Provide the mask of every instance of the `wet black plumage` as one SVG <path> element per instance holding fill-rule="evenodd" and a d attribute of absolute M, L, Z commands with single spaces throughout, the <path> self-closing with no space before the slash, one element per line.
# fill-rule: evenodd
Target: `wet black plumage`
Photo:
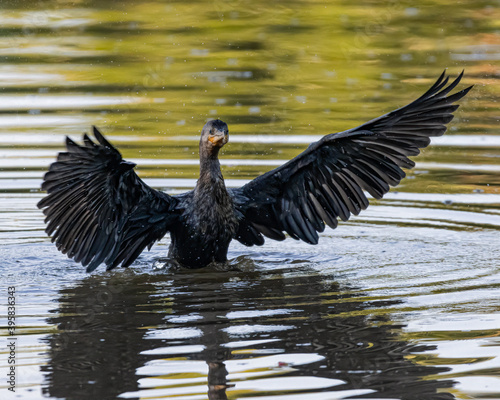
<path fill-rule="evenodd" d="M 37 204 L 46 215 L 47 231 L 59 250 L 92 271 L 103 262 L 109 270 L 119 265 L 128 267 L 145 248 L 151 246 L 169 232 L 172 239 L 168 256 L 188 268 L 204 267 L 212 262 L 225 262 L 229 243 L 235 239 L 248 246 L 264 244 L 264 236 L 276 240 L 284 240 L 286 232 L 293 238 L 315 245 L 326 224 L 335 229 L 339 218 L 344 221 L 368 207 L 369 203 L 364 191 L 379 199 L 405 177 L 404 168 L 411 168 L 416 164 L 407 157 L 419 155 L 420 149 L 429 145 L 430 137 L 443 135 L 458 106 L 454 103 L 466 95 L 471 87 L 447 96 L 459 84 L 463 72 L 450 85 L 444 72 L 426 93 L 412 103 L 353 129 L 325 136 L 289 162 L 258 177 L 240 188 L 226 190 L 218 159 L 219 150 L 228 140 L 228 126 L 220 120 L 209 121 L 203 128 L 200 141 L 200 177 L 194 190 L 177 196 L 172 196 L 149 187 L 133 171 L 135 164 L 123 160 L 120 154 L 94 126 L 94 135 L 97 143 L 84 134 L 82 146 L 66 138 L 67 151 L 61 153 L 45 175 L 42 187 L 49 194 Z"/>

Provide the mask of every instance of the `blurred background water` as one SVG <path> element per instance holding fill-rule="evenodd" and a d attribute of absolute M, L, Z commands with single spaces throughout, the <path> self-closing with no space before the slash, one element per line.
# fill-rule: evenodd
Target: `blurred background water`
<path fill-rule="evenodd" d="M 499 110 L 500 10 L 498 1 L 458 2 L 446 0 L 418 3 L 403 1 L 156 1 L 1 1 L 0 11 L 0 298 L 7 299 L 7 287 L 15 286 L 17 307 L 16 393 L 7 392 L 8 361 L 6 307 L 2 299 L 2 344 L 0 350 L 0 395 L 23 399 L 97 399 L 134 398 L 299 400 L 352 398 L 389 399 L 500 399 L 500 269 L 498 263 L 500 219 L 500 161 Z M 56 250 L 44 233 L 43 216 L 35 205 L 44 194 L 39 190 L 43 173 L 63 146 L 65 134 L 77 139 L 95 124 L 119 147 L 125 158 L 137 162 L 139 174 L 152 186 L 174 194 L 194 187 L 198 171 L 197 139 L 205 120 L 218 117 L 229 123 L 230 141 L 222 155 L 223 172 L 229 186 L 238 186 L 293 157 L 324 134 L 351 128 L 407 103 L 424 92 L 447 66 L 451 76 L 467 70 L 462 85 L 476 85 L 460 107 L 447 133 L 416 159 L 417 164 L 401 185 L 356 218 L 322 234 L 318 247 L 290 240 L 249 249 L 235 242 L 230 249 L 231 271 L 154 271 L 151 265 L 168 251 L 168 236 L 128 269 L 106 272 L 101 268 L 91 275 Z"/>

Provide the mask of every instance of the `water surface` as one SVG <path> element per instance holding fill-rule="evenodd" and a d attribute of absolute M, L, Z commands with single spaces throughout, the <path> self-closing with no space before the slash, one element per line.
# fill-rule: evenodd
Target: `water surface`
<path fill-rule="evenodd" d="M 499 240 L 500 220 L 500 148 L 498 100 L 500 46 L 498 4 L 481 1 L 458 6 L 452 1 L 430 1 L 421 7 L 398 1 L 360 3 L 321 1 L 264 2 L 228 1 L 168 2 L 164 1 L 1 2 L 0 7 L 0 281 L 1 299 L 7 299 L 7 287 L 16 287 L 16 399 L 237 399 L 283 400 L 359 398 L 382 399 L 494 399 L 500 397 L 500 295 Z M 197 141 L 200 129 L 208 118 L 221 118 L 229 124 L 230 142 L 222 153 L 222 167 L 228 186 L 238 186 L 290 159 L 325 134 L 350 128 L 414 100 L 447 68 L 451 76 L 466 70 L 463 85 L 476 85 L 457 112 L 447 134 L 422 153 L 402 184 L 352 220 L 322 234 L 318 247 L 291 240 L 252 248 L 232 243 L 228 270 L 155 270 L 152 265 L 167 253 L 169 237 L 141 256 L 131 268 L 90 274 L 58 252 L 44 233 L 43 216 L 35 205 L 44 196 L 39 188 L 44 171 L 63 147 L 65 134 L 77 139 L 97 124 L 128 160 L 138 163 L 138 174 L 151 186 L 176 194 L 194 187 L 198 171 Z M 8 370 L 7 323 L 3 317 L 0 356 L 0 392 L 11 396 L 5 376 Z"/>

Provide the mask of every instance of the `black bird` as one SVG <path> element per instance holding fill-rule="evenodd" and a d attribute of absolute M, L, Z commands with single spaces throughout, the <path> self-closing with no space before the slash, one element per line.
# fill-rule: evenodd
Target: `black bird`
<path fill-rule="evenodd" d="M 103 262 L 109 271 L 119 265 L 127 268 L 146 247 L 150 247 L 170 231 L 171 243 L 168 256 L 186 268 L 202 268 L 213 262 L 225 262 L 230 241 L 235 239 L 248 246 L 264 244 L 264 236 L 276 240 L 285 240 L 285 231 L 293 238 L 315 245 L 326 225 L 336 229 L 339 217 L 343 222 L 367 207 L 369 203 L 364 191 L 379 199 L 406 176 L 402 168 L 412 168 L 416 164 L 407 157 L 415 156 L 430 143 L 430 137 L 443 135 L 458 105 L 454 104 L 468 93 L 472 86 L 448 96 L 461 80 L 463 71 L 450 85 L 444 71 L 434 85 L 421 97 L 407 105 L 353 129 L 324 136 L 292 160 L 237 189 L 226 189 L 218 158 L 219 151 L 228 141 L 228 126 L 220 120 L 208 121 L 203 128 L 199 145 L 200 159 L 200 176 L 194 190 L 174 197 L 149 187 L 133 171 L 135 164 L 124 160 L 116 148 L 94 127 L 96 143 L 85 134 L 81 145 L 66 137 L 67 151 L 60 153 L 45 175 L 42 187 L 49 194 L 38 203 L 46 216 L 46 231 L 60 251 L 92 271 Z"/>

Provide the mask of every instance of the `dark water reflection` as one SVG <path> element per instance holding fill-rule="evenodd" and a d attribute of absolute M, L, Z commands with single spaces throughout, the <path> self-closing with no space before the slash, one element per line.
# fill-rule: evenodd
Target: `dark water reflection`
<path fill-rule="evenodd" d="M 289 274 L 289 266 L 269 272 L 248 265 L 247 260 L 232 266 L 244 271 L 216 271 L 143 274 L 130 272 L 88 277 L 75 286 L 60 290 L 56 315 L 47 321 L 58 327 L 58 333 L 47 338 L 49 360 L 43 370 L 47 372 L 45 393 L 52 397 L 71 399 L 145 398 L 205 394 L 212 400 L 242 397 L 250 388 L 253 395 L 300 393 L 306 398 L 323 399 L 335 392 L 339 397 L 423 399 L 453 399 L 450 393 L 440 393 L 440 389 L 452 387 L 452 380 L 436 380 L 428 377 L 448 370 L 447 368 L 419 365 L 412 362 L 409 355 L 435 348 L 401 340 L 402 325 L 393 322 L 387 314 L 359 315 L 362 310 L 378 309 L 399 303 L 396 299 L 367 301 L 359 298 L 362 293 L 306 268 Z"/>

